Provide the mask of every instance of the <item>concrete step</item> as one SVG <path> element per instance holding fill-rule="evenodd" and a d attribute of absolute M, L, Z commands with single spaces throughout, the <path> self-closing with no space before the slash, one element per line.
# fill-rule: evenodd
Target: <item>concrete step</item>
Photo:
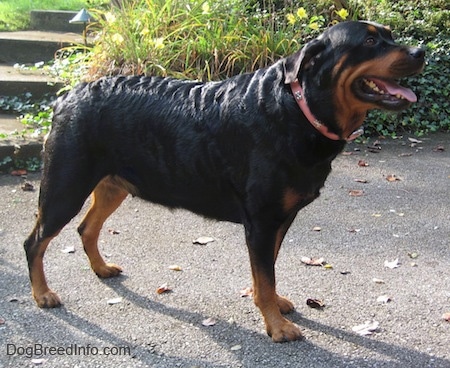
<path fill-rule="evenodd" d="M 76 44 L 83 44 L 83 39 L 81 34 L 71 33 L 35 31 L 20 31 L 18 32 L 0 32 L 0 63 L 6 64 L 11 63 L 35 63 L 41 61 L 45 62 L 53 59 L 56 51 L 64 47 Z"/>
<path fill-rule="evenodd" d="M 46 74 L 41 70 L 24 70 L 16 68 L 10 65 L 0 65 L 0 96 L 17 96 L 28 92 L 32 94 L 32 99 L 34 100 L 42 98 L 46 94 L 51 93 L 55 93 L 64 85 L 53 78 Z"/>
<path fill-rule="evenodd" d="M 10 114 L 2 113 L 0 113 L 0 134 L 8 134 L 8 135 L 15 132 L 19 132 L 24 129 L 24 125 L 19 121 L 18 116 Z"/>
<path fill-rule="evenodd" d="M 75 33 L 82 34 L 84 27 L 82 24 L 73 24 L 68 22 L 79 12 L 75 11 L 69 11 L 37 10 L 32 10 L 30 13 L 30 28 L 33 30 L 45 31 L 62 32 L 70 32 Z"/>

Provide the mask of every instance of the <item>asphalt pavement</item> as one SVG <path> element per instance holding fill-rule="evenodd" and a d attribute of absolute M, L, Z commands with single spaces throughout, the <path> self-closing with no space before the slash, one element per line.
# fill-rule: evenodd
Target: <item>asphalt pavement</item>
<path fill-rule="evenodd" d="M 100 241 L 101 250 L 108 260 L 123 266 L 124 272 L 120 277 L 100 281 L 90 269 L 76 230 L 80 217 L 75 218 L 50 245 L 45 258 L 46 275 L 51 288 L 58 292 L 64 303 L 62 309 L 40 310 L 31 298 L 26 261 L 22 245 L 32 227 L 36 211 L 40 173 L 28 174 L 26 178 L 6 174 L 0 175 L 0 367 L 281 367 L 443 367 L 450 367 L 450 323 L 443 318 L 450 308 L 450 135 L 438 134 L 418 140 L 406 136 L 401 139 L 350 145 L 333 163 L 333 169 L 320 198 L 301 211 L 287 235 L 277 263 L 278 291 L 293 300 L 297 310 L 287 316 L 302 328 L 306 340 L 275 345 L 265 333 L 262 319 L 250 296 L 240 296 L 252 284 L 242 225 L 210 221 L 181 210 L 173 211 L 129 197 L 105 224 Z M 301 257 L 322 258 L 327 267 L 306 265 Z M 370 322 L 373 331 L 366 335 L 355 332 L 354 327 Z M 306 302 L 309 297 L 324 304 L 323 308 L 310 308 Z M 203 245 L 192 241 L 205 236 L 215 240 Z M 22 186 L 25 180 L 34 186 L 35 191 L 23 191 Z M 155 290 L 166 284 L 171 292 L 159 294 Z"/>

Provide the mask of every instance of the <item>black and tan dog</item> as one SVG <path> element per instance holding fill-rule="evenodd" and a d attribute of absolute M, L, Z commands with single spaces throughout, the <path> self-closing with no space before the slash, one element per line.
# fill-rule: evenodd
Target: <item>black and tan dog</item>
<path fill-rule="evenodd" d="M 61 299 L 47 286 L 43 266 L 43 256 L 49 243 L 80 210 L 88 196 L 92 193 L 92 205 L 78 229 L 93 271 L 100 277 L 116 276 L 122 271 L 118 265 L 105 263 L 98 250 L 97 242 L 102 225 L 129 194 L 173 208 L 185 208 L 206 217 L 243 224 L 251 263 L 255 304 L 260 308 L 269 335 L 277 342 L 301 339 L 300 329 L 281 315 L 293 311 L 293 303 L 276 293 L 274 266 L 283 238 L 299 210 L 317 198 L 331 169 L 331 162 L 361 126 L 369 109 L 401 110 L 417 99 L 413 92 L 398 85 L 395 80 L 419 73 L 424 65 L 424 53 L 421 49 L 402 46 L 394 42 L 388 29 L 375 23 L 349 22 L 336 25 L 295 54 L 280 60 L 270 67 L 219 82 L 204 83 L 152 77 L 111 77 L 80 85 L 56 102 L 52 129 L 45 146 L 43 175 L 40 189 L 38 218 L 34 229 L 25 243 L 33 296 L 40 307 L 58 307 Z"/>

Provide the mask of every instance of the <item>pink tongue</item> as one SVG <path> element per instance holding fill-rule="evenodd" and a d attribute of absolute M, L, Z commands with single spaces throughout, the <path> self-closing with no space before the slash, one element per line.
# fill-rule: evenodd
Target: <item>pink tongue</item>
<path fill-rule="evenodd" d="M 394 95 L 400 95 L 407 100 L 413 103 L 417 101 L 417 97 L 413 91 L 407 88 L 405 88 L 395 83 L 388 82 L 386 81 L 382 81 L 382 84 L 389 94 Z"/>

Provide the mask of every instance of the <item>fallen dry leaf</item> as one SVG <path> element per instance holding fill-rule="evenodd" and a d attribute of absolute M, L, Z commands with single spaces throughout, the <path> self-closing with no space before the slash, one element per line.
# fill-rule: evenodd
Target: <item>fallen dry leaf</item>
<path fill-rule="evenodd" d="M 391 298 L 390 297 L 386 295 L 382 295 L 377 298 L 377 302 L 381 303 L 385 303 L 385 304 L 391 301 Z"/>
<path fill-rule="evenodd" d="M 107 303 L 107 304 L 112 305 L 121 303 L 123 299 L 120 297 L 116 297 L 118 298 L 113 298 L 108 300 Z"/>
<path fill-rule="evenodd" d="M 74 246 L 69 246 L 63 249 L 62 250 L 63 253 L 70 254 L 75 253 L 75 250 Z"/>
<path fill-rule="evenodd" d="M 439 145 L 433 148 L 433 152 L 444 152 L 445 150 L 444 146 L 443 145 Z"/>
<path fill-rule="evenodd" d="M 446 312 L 448 313 L 444 313 L 442 317 L 445 321 L 450 322 L 450 312 Z"/>
<path fill-rule="evenodd" d="M 182 268 L 178 265 L 170 265 L 169 268 L 170 270 L 177 271 L 182 271 Z"/>
<path fill-rule="evenodd" d="M 364 160 L 359 160 L 358 162 L 358 166 L 361 167 L 366 167 L 370 165 Z"/>
<path fill-rule="evenodd" d="M 327 263 L 323 264 L 323 267 L 326 269 L 333 269 L 333 266 L 331 265 L 332 264 Z"/>
<path fill-rule="evenodd" d="M 324 258 L 316 258 L 318 259 L 307 257 L 301 257 L 300 261 L 305 264 L 307 265 L 314 266 L 323 266 L 325 262 Z"/>
<path fill-rule="evenodd" d="M 323 229 L 319 226 L 316 226 L 311 230 L 319 232 Z"/>
<path fill-rule="evenodd" d="M 250 287 L 246 287 L 248 288 L 245 288 L 241 290 L 240 291 L 240 296 L 243 297 L 252 297 L 253 295 L 253 289 Z"/>
<path fill-rule="evenodd" d="M 384 263 L 384 267 L 392 269 L 400 267 L 399 266 L 399 262 L 398 258 L 392 261 L 385 261 Z"/>
<path fill-rule="evenodd" d="M 375 321 L 368 321 L 363 324 L 359 325 L 353 327 L 352 330 L 358 334 L 363 336 L 370 335 L 379 328 L 379 323 Z"/>
<path fill-rule="evenodd" d="M 422 143 L 422 141 L 414 138 L 408 138 L 408 139 L 410 142 L 418 144 L 418 143 Z"/>
<path fill-rule="evenodd" d="M 356 178 L 355 180 L 354 178 L 354 181 L 360 183 L 364 183 L 364 184 L 369 182 L 367 181 L 369 180 Z"/>
<path fill-rule="evenodd" d="M 166 284 L 164 284 L 162 285 L 156 289 L 156 293 L 159 294 L 168 293 L 172 291 L 172 289 Z"/>
<path fill-rule="evenodd" d="M 193 239 L 193 244 L 205 245 L 209 243 L 214 242 L 215 240 L 214 238 L 210 237 L 202 236 L 204 237 L 200 237 L 194 240 Z"/>
<path fill-rule="evenodd" d="M 372 281 L 378 284 L 384 284 L 385 282 L 384 280 L 376 278 L 373 278 Z"/>
<path fill-rule="evenodd" d="M 393 174 L 388 175 L 386 176 L 386 180 L 390 182 L 401 181 L 401 178 L 400 178 Z"/>
<path fill-rule="evenodd" d="M 24 191 L 34 191 L 34 187 L 32 183 L 28 182 L 25 182 L 21 185 L 21 189 Z"/>
<path fill-rule="evenodd" d="M 306 304 L 311 308 L 320 309 L 325 307 L 325 305 L 323 301 L 318 299 L 313 298 L 309 298 L 306 300 Z"/>
<path fill-rule="evenodd" d="M 419 256 L 420 255 L 416 252 L 408 252 L 408 256 L 412 259 L 417 259 Z"/>
<path fill-rule="evenodd" d="M 27 170 L 21 169 L 17 170 L 13 170 L 11 173 L 12 176 L 22 176 L 27 175 Z"/>
<path fill-rule="evenodd" d="M 359 197 L 364 195 L 364 191 L 362 190 L 350 190 L 349 193 L 349 195 L 355 197 Z"/>
<path fill-rule="evenodd" d="M 382 149 L 380 145 L 371 145 L 373 146 L 368 146 L 367 148 L 369 152 L 373 153 L 377 153 L 381 151 L 381 149 Z"/>
<path fill-rule="evenodd" d="M 207 327 L 214 326 L 216 323 L 217 325 L 217 320 L 216 320 L 213 318 L 207 318 L 202 321 L 202 325 Z"/>

